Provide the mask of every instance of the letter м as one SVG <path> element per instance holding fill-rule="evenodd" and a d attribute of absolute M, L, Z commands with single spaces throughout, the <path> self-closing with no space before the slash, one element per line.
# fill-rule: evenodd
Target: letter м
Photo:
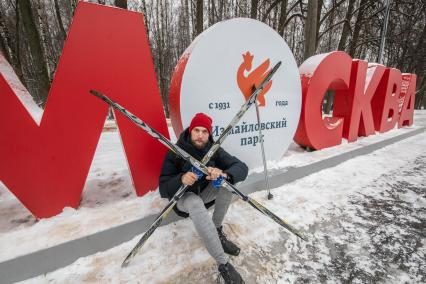
<path fill-rule="evenodd" d="M 50 91 L 45 109 L 40 122 L 34 119 L 15 92 L 7 78 L 14 77 L 5 71 L 4 60 L 1 68 L 0 89 L 0 179 L 13 194 L 38 218 L 50 217 L 60 213 L 65 206 L 78 207 L 83 189 L 108 111 L 108 105 L 89 93 L 89 89 L 96 89 L 104 93 L 168 137 L 168 133 L 146 33 L 142 14 L 83 2 L 79 2 L 70 28 Z M 158 186 L 158 177 L 166 148 L 119 113 L 115 114 L 128 163 L 137 194 L 142 195 Z"/>

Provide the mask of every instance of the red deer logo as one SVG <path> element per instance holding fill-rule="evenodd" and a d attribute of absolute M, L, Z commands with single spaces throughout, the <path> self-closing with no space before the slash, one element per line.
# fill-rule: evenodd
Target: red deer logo
<path fill-rule="evenodd" d="M 249 98 L 252 93 L 253 86 L 257 87 L 261 84 L 262 80 L 266 77 L 270 70 L 269 66 L 271 60 L 267 59 L 260 65 L 257 68 L 250 72 L 252 68 L 252 63 L 254 56 L 247 51 L 246 54 L 243 54 L 243 63 L 239 66 L 237 74 L 237 81 L 238 85 L 246 100 Z M 272 79 L 265 86 L 262 92 L 258 95 L 257 99 L 259 103 L 259 106 L 265 106 L 265 100 L 264 96 L 269 90 L 272 84 Z M 250 73 L 246 76 L 244 75 L 245 71 Z"/>

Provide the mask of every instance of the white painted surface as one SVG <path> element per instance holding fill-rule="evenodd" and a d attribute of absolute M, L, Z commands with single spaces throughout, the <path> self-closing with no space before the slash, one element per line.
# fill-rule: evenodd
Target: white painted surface
<path fill-rule="evenodd" d="M 264 129 L 266 156 L 267 160 L 279 160 L 286 151 L 294 136 L 300 114 L 301 100 L 301 90 L 300 79 L 297 65 L 292 53 L 283 39 L 270 27 L 258 21 L 244 18 L 237 18 L 219 23 L 208 29 L 193 42 L 190 55 L 183 75 L 180 96 L 180 106 L 183 128 L 188 126 L 193 116 L 200 111 L 212 116 L 214 126 L 226 127 L 245 101 L 244 97 L 237 83 L 237 73 L 240 66 L 243 62 L 243 54 L 249 52 L 254 56 L 251 71 L 268 59 L 270 60 L 269 69 L 279 61 L 283 61 L 281 66 L 272 79 L 272 86 L 265 96 L 266 105 L 260 108 L 261 119 L 264 123 L 281 121 L 286 118 L 287 128 Z M 253 168 L 262 164 L 260 144 L 242 145 L 242 138 L 258 136 L 258 131 L 252 131 L 243 133 L 229 135 L 224 144 L 224 148 L 247 163 L 249 167 Z M 245 115 L 238 125 L 257 124 L 255 109 L 253 106 Z M 288 106 L 277 105 L 277 101 L 288 101 Z M 230 107 L 222 110 L 219 104 L 225 105 Z M 244 75 L 249 76 L 247 70 Z"/>

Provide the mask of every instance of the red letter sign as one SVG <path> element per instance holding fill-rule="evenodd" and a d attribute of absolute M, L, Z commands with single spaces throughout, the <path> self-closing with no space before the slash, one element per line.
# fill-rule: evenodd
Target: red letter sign
<path fill-rule="evenodd" d="M 325 93 L 329 89 L 340 90 L 348 88 L 349 83 L 352 60 L 350 56 L 343 52 L 331 52 L 331 53 L 316 55 L 306 60 L 299 68 L 302 80 L 302 112 L 295 138 L 296 143 L 315 149 L 320 149 L 337 145 L 341 143 L 343 127 L 343 118 L 335 117 L 322 119 L 322 103 Z"/>
<path fill-rule="evenodd" d="M 0 178 L 12 193 L 37 217 L 49 217 L 59 213 L 67 206 L 75 207 L 79 205 L 81 194 L 96 148 L 108 110 L 107 105 L 89 93 L 89 89 L 96 89 L 104 93 L 147 122 L 168 137 L 168 133 L 144 25 L 142 14 L 109 7 L 79 2 L 58 66 L 41 122 L 37 124 L 4 78 L 9 75 L 0 76 L 0 104 L 2 108 L 0 112 Z M 137 193 L 141 195 L 157 187 L 158 176 L 166 148 L 150 137 L 120 114 L 116 114 L 121 136 Z"/>
<path fill-rule="evenodd" d="M 367 136 L 375 134 L 374 124 L 372 112 L 371 101 L 376 91 L 385 70 L 384 66 L 380 65 L 368 66 L 367 61 L 353 60 L 349 88 L 348 90 L 336 91 L 333 110 L 333 115 L 339 117 L 344 117 L 345 121 L 344 125 L 343 136 L 345 138 L 350 142 L 356 141 L 358 136 Z"/>
<path fill-rule="evenodd" d="M 411 74 L 403 73 L 402 76 L 402 80 L 401 93 L 400 97 L 403 101 L 402 107 L 400 113 L 400 117 L 398 123 L 398 128 L 405 126 L 410 126 L 413 124 L 414 106 L 415 101 L 416 83 L 416 74 Z"/>
<path fill-rule="evenodd" d="M 386 69 L 377 91 L 373 98 L 372 102 L 372 106 L 374 122 L 376 131 L 378 131 L 382 133 L 391 130 L 395 126 L 398 121 L 399 116 L 399 112 L 398 101 L 400 92 L 401 84 L 401 73 L 398 69 L 391 68 Z"/>

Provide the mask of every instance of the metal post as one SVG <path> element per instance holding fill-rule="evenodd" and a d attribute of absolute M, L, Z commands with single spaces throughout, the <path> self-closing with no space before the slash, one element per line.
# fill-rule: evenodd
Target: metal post
<path fill-rule="evenodd" d="M 383 56 L 385 43 L 386 35 L 388 24 L 389 17 L 390 13 L 390 4 L 391 0 L 386 0 L 386 6 L 387 4 L 385 18 L 384 17 L 384 22 L 381 35 L 380 50 L 379 48 L 378 60 L 377 60 L 379 64 L 383 64 Z"/>
<path fill-rule="evenodd" d="M 273 196 L 270 191 L 269 184 L 269 178 L 266 160 L 264 148 L 263 137 L 261 129 L 261 123 L 259 109 L 258 103 L 256 100 L 255 107 L 256 107 L 257 121 L 259 128 L 259 139 L 261 144 L 261 148 L 263 161 L 265 177 L 265 182 L 268 193 L 267 198 L 272 200 Z"/>

